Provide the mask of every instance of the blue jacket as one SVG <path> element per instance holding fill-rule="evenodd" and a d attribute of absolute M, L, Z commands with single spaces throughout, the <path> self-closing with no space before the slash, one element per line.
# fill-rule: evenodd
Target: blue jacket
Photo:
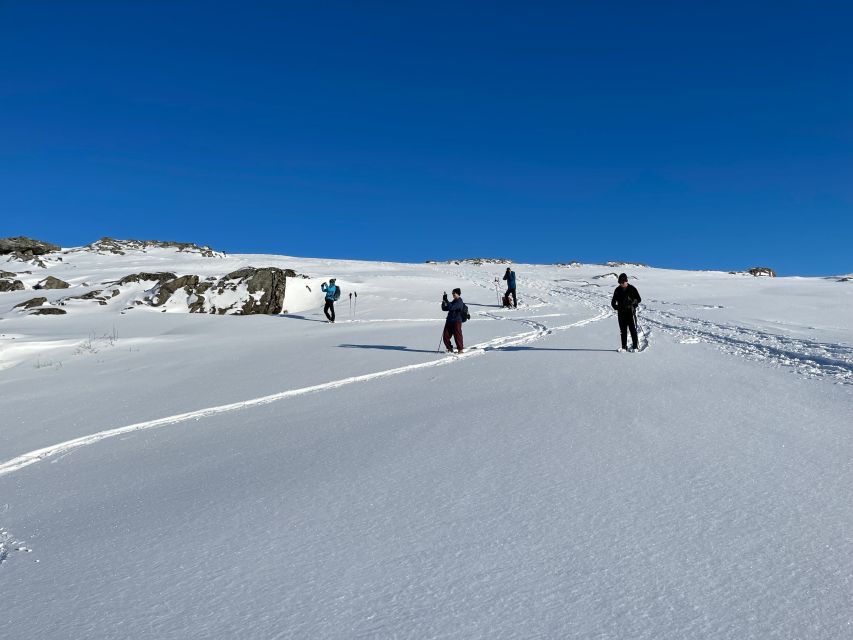
<path fill-rule="evenodd" d="M 516 275 L 514 271 L 510 271 L 509 273 L 504 275 L 503 279 L 508 282 L 508 288 L 512 289 L 516 289 Z"/>
<path fill-rule="evenodd" d="M 446 301 L 447 300 L 442 301 L 441 307 L 443 311 L 448 311 L 446 320 L 449 322 L 461 322 L 462 318 L 461 317 L 464 305 L 462 298 L 461 297 L 454 300 Z"/>
<path fill-rule="evenodd" d="M 321 290 L 325 292 L 325 299 L 328 301 L 333 301 L 337 300 L 340 296 L 339 289 L 336 285 L 332 284 L 327 286 L 324 283 L 321 287 Z"/>

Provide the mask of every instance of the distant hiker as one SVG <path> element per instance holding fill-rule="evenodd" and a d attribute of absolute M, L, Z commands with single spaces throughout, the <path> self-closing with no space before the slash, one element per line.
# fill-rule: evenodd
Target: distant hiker
<path fill-rule="evenodd" d="M 462 323 L 468 319 L 467 314 L 467 308 L 461 297 L 461 289 L 457 288 L 452 290 L 452 301 L 448 301 L 448 295 L 444 292 L 441 306 L 442 310 L 447 312 L 446 322 L 443 333 L 443 340 L 447 353 L 453 353 L 451 341 L 451 335 L 454 338 L 457 349 L 457 353 L 463 353 L 463 346 Z"/>
<path fill-rule="evenodd" d="M 328 284 L 324 282 L 321 285 L 321 289 L 325 294 L 325 300 L 324 313 L 330 323 L 335 323 L 335 317 L 334 302 L 340 298 L 341 293 L 341 289 L 335 284 L 336 280 L 331 278 Z"/>
<path fill-rule="evenodd" d="M 516 274 L 508 266 L 502 280 L 507 281 L 507 290 L 504 296 L 503 302 L 504 306 L 509 306 L 509 297 L 512 296 L 513 308 L 517 308 L 516 287 Z"/>
<path fill-rule="evenodd" d="M 619 285 L 615 290 L 611 302 L 612 308 L 617 311 L 618 321 L 620 329 L 622 350 L 627 350 L 627 331 L 630 330 L 632 341 L 632 351 L 636 351 L 638 347 L 638 339 L 635 318 L 635 311 L 641 300 L 638 290 L 632 285 L 628 284 L 628 276 L 623 272 L 618 278 Z"/>

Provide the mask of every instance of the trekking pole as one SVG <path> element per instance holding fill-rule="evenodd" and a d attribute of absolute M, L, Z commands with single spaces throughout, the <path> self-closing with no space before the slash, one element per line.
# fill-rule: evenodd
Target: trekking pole
<path fill-rule="evenodd" d="M 353 317 L 353 312 L 352 297 L 353 295 L 351 291 L 349 294 L 349 311 L 350 319 L 354 318 Z"/>
<path fill-rule="evenodd" d="M 354 292 L 355 299 L 353 307 L 353 316 L 355 317 L 357 310 L 357 292 Z"/>
<path fill-rule="evenodd" d="M 441 352 L 441 348 L 443 341 L 443 333 L 441 337 L 440 335 L 439 344 L 436 353 L 440 353 Z"/>
<path fill-rule="evenodd" d="M 497 300 L 498 306 L 502 306 L 501 296 L 500 293 L 499 286 L 499 282 L 497 278 L 495 278 L 495 284 Z"/>

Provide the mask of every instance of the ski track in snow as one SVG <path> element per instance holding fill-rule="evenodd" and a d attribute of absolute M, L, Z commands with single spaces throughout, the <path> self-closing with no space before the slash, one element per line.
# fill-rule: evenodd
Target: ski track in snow
<path fill-rule="evenodd" d="M 389 377 L 417 370 L 447 365 L 465 359 L 510 346 L 524 345 L 545 337 L 555 332 L 583 326 L 607 317 L 608 313 L 600 312 L 595 316 L 565 325 L 550 328 L 533 320 L 522 318 L 510 319 L 532 327 L 531 331 L 509 336 L 503 336 L 475 345 L 459 355 L 439 359 L 351 377 L 301 388 L 289 390 L 261 397 L 169 416 L 102 431 L 63 442 L 26 453 L 0 464 L 0 477 L 14 472 L 41 461 L 102 440 L 138 431 L 162 427 L 251 407 L 269 404 L 289 398 L 336 388 L 356 383 Z"/>
<path fill-rule="evenodd" d="M 0 477 L 35 463 L 105 439 L 141 430 L 156 428 L 255 406 L 267 404 L 297 396 L 444 365 L 506 347 L 522 345 L 541 339 L 556 332 L 589 324 L 615 315 L 610 305 L 611 287 L 607 284 L 590 283 L 584 280 L 530 280 L 524 281 L 519 309 L 528 310 L 551 306 L 555 297 L 569 299 L 595 312 L 594 316 L 572 323 L 550 328 L 535 318 L 560 317 L 560 313 L 520 316 L 503 314 L 504 308 L 476 313 L 477 317 L 491 320 L 517 322 L 530 330 L 520 334 L 500 337 L 475 345 L 461 355 L 346 378 L 220 406 L 211 407 L 103 431 L 71 440 L 23 454 L 0 465 Z M 760 330 L 711 322 L 697 318 L 679 315 L 644 303 L 638 320 L 639 348 L 640 353 L 648 350 L 653 327 L 674 335 L 684 344 L 704 342 L 713 344 L 727 353 L 776 366 L 786 366 L 807 377 L 827 379 L 844 384 L 853 384 L 853 347 L 787 337 Z M 502 292 L 493 281 L 472 280 L 472 274 L 448 268 L 447 275 L 484 289 Z M 364 319 L 351 322 L 435 322 L 431 319 Z M 715 309 L 720 307 L 704 305 L 680 305 L 686 308 Z M 651 299 L 650 304 L 672 304 Z"/>
<path fill-rule="evenodd" d="M 789 367 L 799 374 L 815 379 L 825 379 L 842 384 L 853 384 L 853 347 L 785 336 L 761 330 L 712 322 L 698 318 L 681 315 L 649 305 L 644 300 L 638 319 L 640 338 L 640 351 L 646 350 L 651 332 L 649 325 L 673 335 L 684 344 L 708 343 L 714 345 L 726 353 L 778 367 Z M 594 283 L 565 280 L 579 286 L 575 287 L 551 287 L 554 294 L 561 293 L 583 303 L 606 305 L 609 309 L 610 291 Z M 679 307 L 703 310 L 723 308 L 718 305 L 694 305 L 680 304 Z M 661 304 L 672 308 L 673 303 L 651 299 L 651 305 Z"/>

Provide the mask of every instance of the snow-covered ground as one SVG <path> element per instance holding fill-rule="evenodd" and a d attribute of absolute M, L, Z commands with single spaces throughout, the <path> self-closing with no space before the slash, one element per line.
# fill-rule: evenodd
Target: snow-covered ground
<path fill-rule="evenodd" d="M 648 638 L 853 638 L 853 282 L 814 278 L 769 278 L 636 267 L 517 265 L 520 309 L 499 309 L 494 280 L 504 272 L 501 265 L 372 263 L 253 255 L 211 257 L 157 249 L 118 256 L 72 250 L 43 269 L 9 261 L 0 268 L 19 273 L 28 290 L 0 293 L 0 626 L 2 638 Z M 128 304 L 142 291 L 125 290 L 104 304 L 69 301 L 62 316 L 31 316 L 13 306 L 38 295 L 55 301 L 139 271 L 219 276 L 249 265 L 291 268 L 310 277 L 288 279 L 285 315 L 238 317 L 177 313 Z M 618 353 L 618 326 L 609 306 L 617 272 L 625 270 L 642 295 L 640 353 Z M 459 357 L 436 352 L 443 323 L 440 295 L 459 285 L 473 317 L 464 327 L 467 354 Z M 323 322 L 318 283 L 335 276 L 344 290 L 335 326 Z M 68 281 L 71 290 L 32 291 L 47 274 Z M 350 313 L 349 292 L 357 292 L 357 313 Z"/>

